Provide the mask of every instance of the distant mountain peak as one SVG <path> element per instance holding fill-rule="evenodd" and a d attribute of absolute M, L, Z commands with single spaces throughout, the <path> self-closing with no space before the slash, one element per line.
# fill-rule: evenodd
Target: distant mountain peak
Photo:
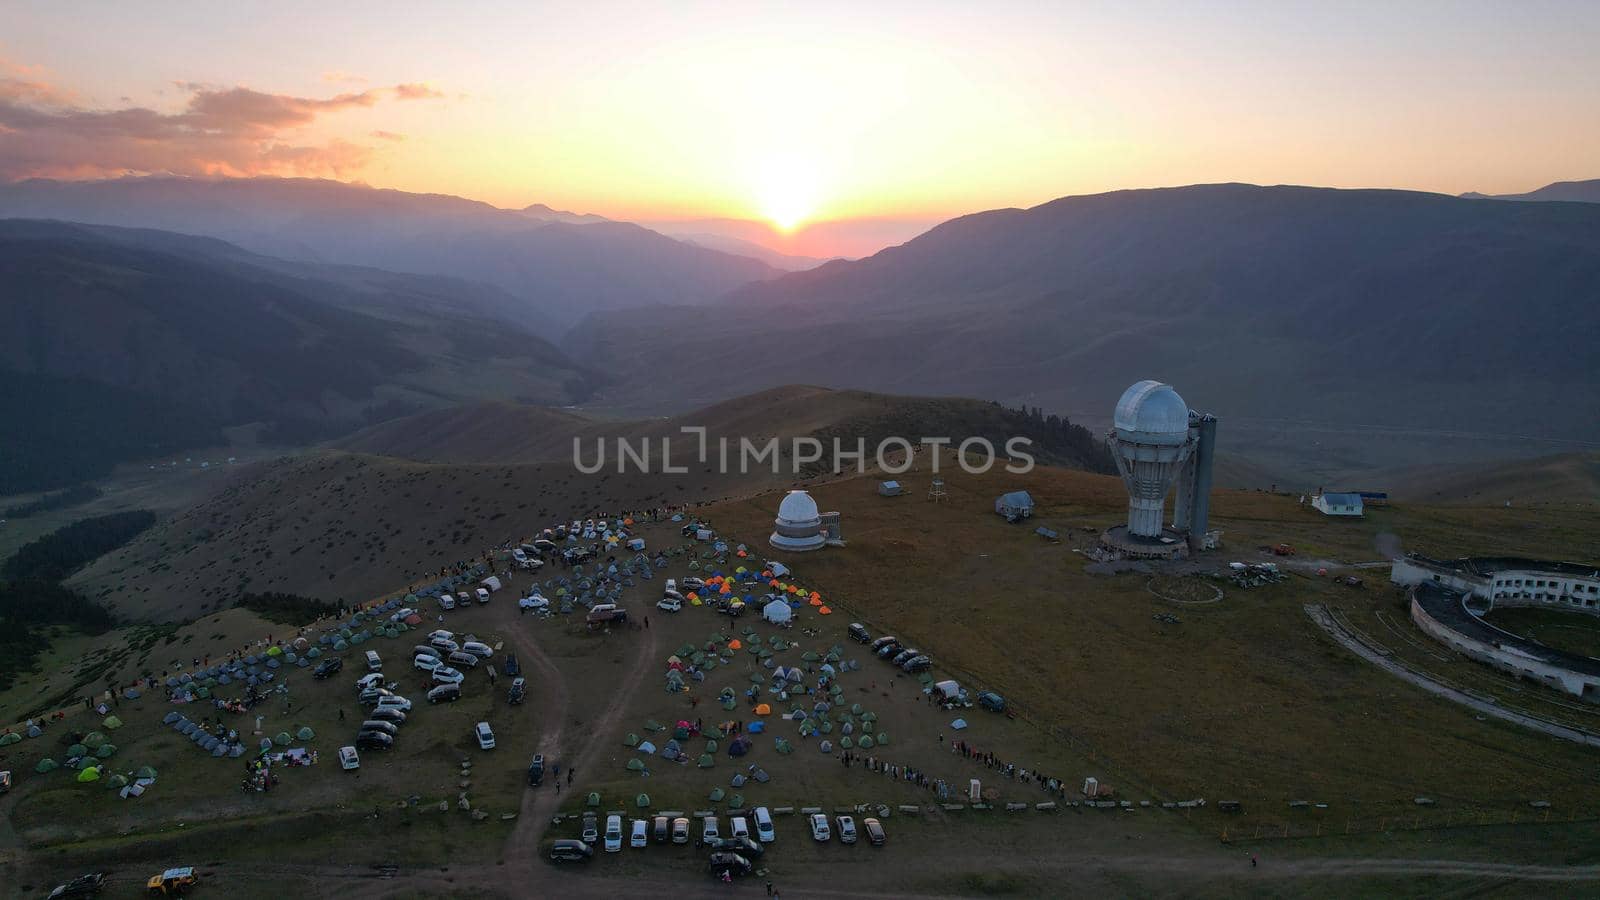
<path fill-rule="evenodd" d="M 555 221 L 573 224 L 588 224 L 613 221 L 605 217 L 594 214 L 583 214 L 562 210 L 556 210 L 543 203 L 533 203 L 519 210 L 521 214 L 530 218 L 546 221 Z"/>
<path fill-rule="evenodd" d="M 1479 200 L 1487 199 L 1521 201 L 1556 201 L 1600 203 L 1600 179 L 1555 182 L 1527 193 L 1491 195 L 1478 192 L 1461 193 L 1460 198 Z"/>

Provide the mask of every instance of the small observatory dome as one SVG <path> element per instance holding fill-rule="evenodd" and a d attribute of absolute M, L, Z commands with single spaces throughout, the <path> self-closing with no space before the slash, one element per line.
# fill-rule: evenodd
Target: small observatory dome
<path fill-rule="evenodd" d="M 1187 439 L 1189 427 L 1189 409 L 1185 402 L 1170 385 L 1152 380 L 1145 380 L 1130 386 L 1124 393 L 1115 407 L 1113 427 L 1118 438 L 1129 443 L 1164 446 L 1182 445 Z"/>

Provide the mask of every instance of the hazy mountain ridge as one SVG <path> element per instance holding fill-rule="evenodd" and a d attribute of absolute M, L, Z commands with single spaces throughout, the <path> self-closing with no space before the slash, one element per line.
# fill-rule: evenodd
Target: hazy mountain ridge
<path fill-rule="evenodd" d="M 1600 203 L 1600 179 L 1555 182 L 1527 193 L 1492 195 L 1475 192 L 1466 192 L 1460 196 L 1466 199 L 1487 199 L 1521 201 L 1558 201 Z"/>
<path fill-rule="evenodd" d="M 527 316 L 557 331 L 596 309 L 708 302 L 738 286 L 779 275 L 779 270 L 757 260 L 685 243 L 636 225 L 535 207 L 517 212 L 450 195 L 418 194 L 315 179 L 142 177 L 88 182 L 66 182 L 37 179 L 0 186 L 0 215 L 158 229 L 221 238 L 252 251 L 293 260 L 373 266 L 399 272 L 453 276 L 491 283 L 524 301 Z"/>
<path fill-rule="evenodd" d="M 864 260 L 834 263 L 735 291 L 718 307 L 596 316 L 574 332 L 571 345 L 618 377 L 607 399 L 712 396 L 797 380 L 906 393 L 991 396 L 1081 415 L 1108 408 L 1125 385 L 1149 376 L 1172 381 L 1194 406 L 1227 415 L 1409 424 L 1578 438 L 1596 434 L 1595 417 L 1571 415 L 1600 377 L 1600 301 L 1600 208 L 1577 204 L 1489 204 L 1422 192 L 1203 185 L 1064 198 L 1026 210 L 997 210 L 958 218 Z M 673 358 L 699 345 L 719 348 L 716 367 L 639 366 L 634 360 Z"/>
<path fill-rule="evenodd" d="M 11 299 L 0 305 L 0 379 L 20 374 L 87 380 L 173 404 L 219 425 L 259 422 L 327 431 L 357 426 L 371 415 L 494 396 L 568 402 L 585 392 L 592 376 L 549 343 L 503 319 L 510 299 L 489 287 L 445 279 L 353 268 L 296 264 L 260 258 L 221 242 L 157 232 L 21 220 L 0 220 L 0 292 Z"/>

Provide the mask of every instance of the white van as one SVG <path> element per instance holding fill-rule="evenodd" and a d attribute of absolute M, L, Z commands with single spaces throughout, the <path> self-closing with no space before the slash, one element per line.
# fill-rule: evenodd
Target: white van
<path fill-rule="evenodd" d="M 749 838 L 750 834 L 747 820 L 741 816 L 731 818 L 731 833 L 733 837 L 740 838 Z"/>
<path fill-rule="evenodd" d="M 490 591 L 482 587 L 478 587 L 475 592 L 477 600 L 480 604 L 484 604 L 490 602 Z"/>
<path fill-rule="evenodd" d="M 447 593 L 440 596 L 440 604 L 443 609 L 448 610 L 452 610 L 456 608 L 456 602 L 454 596 Z"/>
<path fill-rule="evenodd" d="M 380 656 L 376 651 L 368 650 L 365 655 L 367 666 L 370 672 L 379 672 L 382 668 L 382 661 Z"/>
<path fill-rule="evenodd" d="M 775 830 L 773 820 L 768 808 L 763 806 L 755 808 L 753 815 L 756 827 L 758 840 L 763 843 L 773 842 L 775 838 Z"/>

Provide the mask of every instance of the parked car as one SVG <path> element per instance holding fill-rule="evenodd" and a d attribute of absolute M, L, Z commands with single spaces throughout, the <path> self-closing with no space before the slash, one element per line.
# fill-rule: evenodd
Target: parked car
<path fill-rule="evenodd" d="M 669 594 L 678 594 L 678 585 L 676 579 L 672 578 L 667 578 L 665 582 L 664 589 L 665 593 Z"/>
<path fill-rule="evenodd" d="M 583 843 L 591 845 L 597 842 L 599 834 L 597 820 L 594 813 L 586 813 L 583 815 L 581 836 Z"/>
<path fill-rule="evenodd" d="M 892 665 L 899 666 L 913 657 L 919 655 L 919 651 L 912 648 L 907 648 L 901 650 L 890 659 Z"/>
<path fill-rule="evenodd" d="M 382 668 L 382 662 L 381 657 L 375 650 L 367 650 L 364 657 L 369 671 L 375 673 L 380 673 Z"/>
<path fill-rule="evenodd" d="M 373 731 L 364 731 L 357 734 L 354 745 L 359 750 L 375 750 L 386 751 L 393 748 L 394 738 L 386 733 Z"/>
<path fill-rule="evenodd" d="M 647 844 L 648 823 L 643 819 L 634 819 L 631 824 L 631 829 L 629 845 L 633 848 L 645 848 Z"/>
<path fill-rule="evenodd" d="M 613 814 L 607 817 L 603 846 L 605 851 L 609 853 L 621 852 L 623 838 L 621 816 Z"/>
<path fill-rule="evenodd" d="M 394 737 L 398 735 L 398 726 L 391 722 L 372 719 L 362 721 L 360 728 L 361 732 L 379 732 Z"/>
<path fill-rule="evenodd" d="M 147 882 L 147 894 L 161 896 L 180 895 L 199 882 L 199 875 L 193 867 L 179 867 L 168 869 L 157 875 L 150 877 Z"/>
<path fill-rule="evenodd" d="M 431 678 L 435 684 L 461 684 L 464 680 L 464 675 L 460 672 L 452 668 L 442 666 L 433 670 Z"/>
<path fill-rule="evenodd" d="M 513 677 L 520 675 L 520 664 L 515 654 L 507 654 L 503 664 L 504 675 Z"/>
<path fill-rule="evenodd" d="M 878 653 L 885 647 L 889 645 L 898 643 L 897 638 L 890 636 L 881 636 L 873 641 L 869 646 L 874 653 Z"/>
<path fill-rule="evenodd" d="M 47 896 L 47 900 L 66 900 L 66 898 L 74 898 L 91 896 L 99 893 L 105 885 L 105 873 L 96 872 L 82 875 L 67 882 L 57 885 Z"/>
<path fill-rule="evenodd" d="M 775 838 L 775 832 L 774 823 L 770 811 L 766 806 L 754 808 L 753 815 L 758 838 L 762 843 L 773 842 Z"/>
<path fill-rule="evenodd" d="M 681 591 L 690 592 L 698 591 L 704 588 L 705 584 L 704 580 L 698 577 L 690 576 L 681 580 Z"/>
<path fill-rule="evenodd" d="M 487 604 L 490 600 L 490 593 L 486 588 L 480 587 L 474 591 L 478 603 L 483 604 Z"/>
<path fill-rule="evenodd" d="M 461 689 L 459 684 L 452 683 L 438 685 L 430 689 L 426 694 L 426 698 L 430 704 L 436 704 L 442 702 L 454 702 L 460 699 Z"/>
<path fill-rule="evenodd" d="M 753 870 L 753 864 L 747 859 L 737 853 L 727 852 L 716 852 L 710 855 L 709 864 L 709 871 L 714 877 L 721 878 L 726 876 L 737 877 L 749 875 Z"/>
<path fill-rule="evenodd" d="M 462 644 L 461 650 L 480 658 L 485 659 L 492 657 L 494 652 L 492 648 L 482 641 L 472 640 L 468 640 Z"/>
<path fill-rule="evenodd" d="M 682 610 L 683 604 L 682 599 L 668 596 L 660 600 L 656 605 L 658 609 L 667 612 L 677 612 Z"/>
<path fill-rule="evenodd" d="M 354 683 L 355 688 L 358 692 L 377 687 L 382 687 L 384 683 L 384 678 L 381 672 L 374 672 L 363 676 Z"/>
<path fill-rule="evenodd" d="M 665 843 L 669 840 L 670 824 L 668 817 L 664 816 L 656 816 L 653 821 L 653 838 L 656 843 Z"/>
<path fill-rule="evenodd" d="M 415 645 L 413 649 L 413 656 L 416 657 L 422 656 L 439 657 L 440 651 L 430 645 Z"/>
<path fill-rule="evenodd" d="M 886 841 L 886 835 L 880 821 L 876 818 L 864 818 L 862 824 L 869 841 L 873 846 L 882 846 Z"/>
<path fill-rule="evenodd" d="M 866 644 L 871 641 L 870 634 L 864 625 L 860 623 L 851 623 L 847 630 L 850 637 L 860 643 Z"/>
<path fill-rule="evenodd" d="M 712 849 L 735 852 L 752 858 L 761 856 L 764 852 L 764 846 L 748 837 L 729 836 L 710 844 Z"/>
<path fill-rule="evenodd" d="M 405 697 L 391 693 L 379 699 L 377 703 L 377 708 L 389 708 L 398 709 L 404 712 L 409 712 L 412 707 L 411 702 Z"/>
<path fill-rule="evenodd" d="M 378 703 L 383 697 L 394 696 L 393 692 L 386 688 L 370 688 L 361 691 L 358 697 L 358 702 L 362 705 L 367 706 L 371 706 Z"/>
<path fill-rule="evenodd" d="M 901 668 L 908 673 L 913 673 L 925 671 L 931 668 L 932 665 L 931 658 L 925 655 L 917 655 L 901 664 Z"/>
<path fill-rule="evenodd" d="M 495 737 L 489 724 L 485 721 L 480 721 L 475 727 L 474 733 L 479 746 L 484 750 L 495 749 Z"/>
<path fill-rule="evenodd" d="M 673 820 L 672 829 L 672 842 L 676 844 L 687 844 L 689 840 L 689 819 L 685 817 L 679 817 Z"/>
<path fill-rule="evenodd" d="M 430 641 L 437 638 L 453 640 L 455 637 L 455 633 L 446 629 L 437 629 L 426 635 Z"/>
<path fill-rule="evenodd" d="M 826 815 L 819 813 L 809 816 L 809 823 L 813 839 L 818 842 L 828 842 L 831 838 L 830 827 Z"/>
<path fill-rule="evenodd" d="M 454 610 L 456 607 L 456 601 L 453 595 L 447 593 L 440 596 L 439 601 L 442 609 L 447 610 Z"/>
<path fill-rule="evenodd" d="M 468 669 L 474 668 L 479 664 L 480 658 L 470 653 L 462 651 L 457 651 L 448 654 L 447 659 L 448 662 L 457 666 Z"/>
<path fill-rule="evenodd" d="M 980 706 L 988 710 L 996 712 L 1003 712 L 1006 707 L 1006 702 L 1002 696 L 994 692 L 987 691 L 978 693 L 977 700 Z"/>
<path fill-rule="evenodd" d="M 513 679 L 508 690 L 508 703 L 511 705 L 518 705 L 524 702 L 525 698 L 525 678 L 519 677 Z"/>
<path fill-rule="evenodd" d="M 444 666 L 443 662 L 440 658 L 431 656 L 418 656 L 414 658 L 414 668 L 423 671 L 431 673 Z"/>
<path fill-rule="evenodd" d="M 342 669 L 342 658 L 338 657 L 329 657 L 321 662 L 313 671 L 313 678 L 317 680 L 324 680 Z"/>
<path fill-rule="evenodd" d="M 733 816 L 730 821 L 730 834 L 735 837 L 749 838 L 750 832 L 747 819 L 742 816 Z"/>
<path fill-rule="evenodd" d="M 847 845 L 856 844 L 857 836 L 856 827 L 852 816 L 846 815 L 840 815 L 835 818 L 840 842 Z"/>
<path fill-rule="evenodd" d="M 702 842 L 709 843 L 720 839 L 720 835 L 718 818 L 715 815 L 703 817 L 702 831 Z"/>
<path fill-rule="evenodd" d="M 582 841 L 569 839 L 559 839 L 554 841 L 548 853 L 549 859 L 555 862 L 587 862 L 593 855 L 592 848 Z"/>
<path fill-rule="evenodd" d="M 885 645 L 880 649 L 876 651 L 876 655 L 882 659 L 889 659 L 901 651 L 902 647 L 898 642 L 892 642 Z"/>
<path fill-rule="evenodd" d="M 440 637 L 437 637 L 430 640 L 430 644 L 434 647 L 447 653 L 456 651 L 460 649 L 459 644 L 452 639 Z"/>
<path fill-rule="evenodd" d="M 542 754 L 534 754 L 527 771 L 529 786 L 536 787 L 542 785 L 545 769 L 545 761 Z"/>
<path fill-rule="evenodd" d="M 398 725 L 405 723 L 407 716 L 405 712 L 398 709 L 390 708 L 384 708 L 382 709 L 374 709 L 368 714 L 368 719 L 392 723 Z"/>

